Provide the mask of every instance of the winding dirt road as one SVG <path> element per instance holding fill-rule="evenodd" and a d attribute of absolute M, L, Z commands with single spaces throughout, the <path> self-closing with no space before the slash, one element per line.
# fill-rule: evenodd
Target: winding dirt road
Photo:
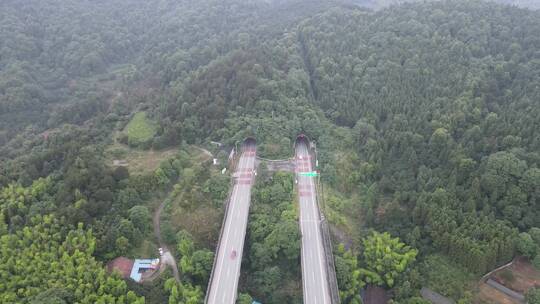
<path fill-rule="evenodd" d="M 165 198 L 160 204 L 153 217 L 154 234 L 158 241 L 159 245 L 163 250 L 163 255 L 160 257 L 161 259 L 159 274 L 163 272 L 167 265 L 171 266 L 175 280 L 180 283 L 180 277 L 177 265 L 175 259 L 170 252 L 167 246 L 162 240 L 161 236 L 160 223 L 161 214 L 166 204 L 167 200 Z"/>

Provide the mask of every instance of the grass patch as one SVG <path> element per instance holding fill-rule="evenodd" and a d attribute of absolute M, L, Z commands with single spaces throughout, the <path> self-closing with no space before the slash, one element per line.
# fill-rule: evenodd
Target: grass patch
<path fill-rule="evenodd" d="M 109 165 L 115 166 L 114 161 L 119 160 L 126 161 L 130 174 L 143 174 L 152 172 L 158 168 L 160 163 L 165 160 L 173 157 L 179 150 L 178 148 L 174 148 L 162 150 L 149 150 L 145 151 L 136 149 L 117 143 L 108 147 L 106 151 L 106 155 Z"/>
<path fill-rule="evenodd" d="M 128 144 L 131 146 L 137 146 L 146 144 L 150 142 L 156 132 L 156 127 L 154 123 L 148 119 L 145 112 L 137 112 L 133 117 L 127 125 L 124 130 L 128 137 Z"/>
<path fill-rule="evenodd" d="M 130 174 L 144 174 L 154 172 L 159 166 L 162 161 L 172 158 L 181 151 L 187 152 L 192 162 L 201 163 L 209 161 L 210 157 L 195 147 L 191 146 L 181 148 L 172 148 L 160 150 L 142 150 L 130 147 L 118 142 L 116 142 L 107 147 L 105 154 L 108 164 L 112 166 L 118 166 L 118 164 L 115 165 L 115 160 L 119 161 L 123 164 L 127 164 Z M 119 136 L 116 133 L 114 137 Z"/>

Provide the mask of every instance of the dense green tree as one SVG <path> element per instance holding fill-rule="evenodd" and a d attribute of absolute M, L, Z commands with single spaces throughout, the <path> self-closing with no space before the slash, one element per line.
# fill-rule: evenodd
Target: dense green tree
<path fill-rule="evenodd" d="M 527 303 L 533 304 L 537 304 L 540 303 L 540 289 L 538 288 L 531 288 L 526 294 L 526 299 Z"/>
<path fill-rule="evenodd" d="M 413 297 L 406 301 L 407 304 L 427 304 L 431 303 L 431 302 L 420 297 Z"/>
<path fill-rule="evenodd" d="M 540 254 L 537 254 L 535 258 L 532 261 L 533 266 L 538 270 L 540 270 Z"/>
<path fill-rule="evenodd" d="M 136 297 L 128 290 L 125 282 L 115 277 L 109 277 L 102 265 L 92 257 L 95 247 L 95 240 L 90 230 L 84 230 L 81 224 L 74 230 L 65 231 L 64 224 L 52 216 L 32 217 L 30 225 L 15 233 L 4 235 L 0 240 L 2 285 L 2 303 L 21 303 L 29 302 L 44 303 L 51 300 L 47 295 L 56 297 L 58 301 L 88 303 L 92 302 L 97 303 L 104 301 L 121 301 L 125 303 L 144 303 L 144 299 Z M 61 286 L 60 290 L 52 290 Z"/>
<path fill-rule="evenodd" d="M 248 294 L 242 293 L 238 295 L 237 304 L 252 304 L 253 301 L 252 297 Z"/>
<path fill-rule="evenodd" d="M 362 270 L 362 274 L 365 278 L 366 282 L 390 287 L 394 286 L 400 274 L 406 270 L 410 263 L 414 262 L 418 251 L 407 246 L 397 238 L 392 238 L 389 233 L 383 233 L 373 232 L 370 236 L 365 239 L 363 243 L 364 247 L 362 255 L 366 266 Z"/>
<path fill-rule="evenodd" d="M 193 269 L 193 276 L 200 282 L 207 282 L 208 279 L 213 266 L 214 258 L 214 252 L 207 250 L 198 250 L 193 253 L 192 257 Z"/>
<path fill-rule="evenodd" d="M 149 211 L 147 207 L 145 206 L 137 205 L 139 206 L 135 206 L 128 210 L 128 213 L 129 219 L 140 232 L 140 233 L 144 234 L 150 230 L 151 226 L 151 216 Z"/>
<path fill-rule="evenodd" d="M 529 234 L 525 232 L 519 234 L 519 237 L 517 241 L 517 248 L 518 252 L 530 258 L 534 258 L 537 254 L 537 253 L 540 249 L 538 246 Z"/>
<path fill-rule="evenodd" d="M 301 237 L 298 229 L 298 225 L 294 221 L 288 220 L 284 220 L 284 221 L 275 225 L 273 231 L 266 237 L 265 241 L 265 245 L 270 251 L 274 259 L 277 258 L 278 253 L 280 253 L 287 259 L 291 261 L 296 261 L 299 257 Z"/>
<path fill-rule="evenodd" d="M 33 225 L 32 218 L 53 214 L 66 220 L 64 233 L 82 221 L 96 236 L 95 257 L 104 260 L 129 251 L 149 232 L 148 217 L 140 207 L 180 178 L 171 200 L 185 214 L 216 211 L 226 196 L 228 177 L 211 175 L 209 167 L 194 165 L 185 150 L 160 165 L 152 174 L 132 174 L 123 167 L 111 168 L 107 156 L 110 144 L 128 144 L 131 138 L 119 136 L 134 113 L 144 111 L 155 128 L 140 146 L 159 148 L 217 140 L 230 147 L 247 136 L 257 137 L 259 155 L 275 158 L 290 158 L 292 140 L 301 132 L 316 140 L 323 185 L 344 197 L 327 205 L 327 219 L 352 237 L 365 227 L 392 233 L 423 252 L 443 254 L 450 268 L 464 267 L 470 272 L 482 274 L 512 259 L 516 247 L 536 260 L 531 239 L 539 247 L 540 207 L 540 141 L 536 133 L 540 126 L 538 53 L 540 25 L 538 12 L 478 1 L 432 1 L 396 6 L 375 12 L 334 1 L 182 1 L 160 0 L 150 4 L 134 0 L 111 4 L 83 1 L 5 1 L 0 2 L 0 236 L 16 234 Z M 296 214 L 292 202 L 294 179 L 280 173 L 258 176 L 272 183 L 255 187 L 246 247 L 247 282 L 254 282 L 253 273 L 259 274 L 265 293 L 249 283 L 245 289 L 265 302 L 300 303 L 298 248 L 297 235 Z M 186 279 L 199 284 L 210 257 L 199 245 L 214 242 L 219 227 L 210 225 L 206 236 L 191 230 L 193 244 L 182 243 L 184 267 L 200 274 Z M 416 294 L 415 269 L 407 268 L 394 285 L 396 301 L 404 302 Z M 337 254 L 336 261 L 346 292 L 355 289 L 355 267 L 351 260 Z M 162 223 L 163 240 L 175 248 L 176 226 L 169 215 Z M 171 284 L 167 290 L 173 302 L 184 301 L 195 288 Z M 262 270 L 278 268 L 281 282 L 262 278 Z M 448 280 L 432 280 L 456 290 L 460 279 L 450 275 Z M 36 301 L 42 301 L 55 290 L 45 287 L 36 294 Z M 457 299 L 467 299 L 463 291 L 446 293 Z M 59 290 L 56 301 L 73 302 Z M 420 267 L 421 275 L 434 277 L 427 267 Z M 432 258 L 418 255 L 435 269 Z M 21 292 L 31 283 L 23 282 Z"/>
<path fill-rule="evenodd" d="M 344 248 L 343 244 L 339 244 L 335 257 L 336 274 L 340 291 L 340 298 L 342 303 L 359 304 L 363 303 L 360 297 L 360 289 L 365 286 L 365 282 L 361 278 L 361 272 L 357 258 L 352 252 Z"/>
<path fill-rule="evenodd" d="M 253 275 L 254 284 L 259 292 L 267 298 L 272 299 L 276 294 L 276 290 L 280 283 L 283 278 L 282 277 L 281 271 L 278 266 L 269 267 L 264 269 L 265 270 L 255 272 Z"/>
<path fill-rule="evenodd" d="M 296 212 L 292 203 L 294 194 L 292 190 L 293 184 L 293 176 L 289 173 L 276 172 L 267 179 L 258 178 L 253 191 L 253 199 L 248 228 L 245 249 L 247 256 L 248 264 L 246 273 L 247 277 L 247 291 L 259 301 L 273 303 L 301 303 L 301 290 L 296 287 L 290 288 L 300 281 L 300 270 L 298 261 L 300 257 L 300 235 Z"/>
<path fill-rule="evenodd" d="M 121 256 L 125 255 L 127 252 L 129 248 L 129 239 L 123 236 L 119 236 L 115 241 L 116 252 L 115 250 L 116 255 Z"/>
<path fill-rule="evenodd" d="M 190 233 L 184 230 L 182 230 L 178 232 L 176 236 L 177 246 L 178 251 L 181 256 L 191 256 L 193 253 L 194 249 L 194 245 L 193 238 Z"/>
<path fill-rule="evenodd" d="M 204 299 L 204 295 L 199 286 L 194 287 L 190 284 L 186 283 L 177 283 L 174 278 L 170 278 L 165 282 L 164 286 L 165 290 L 169 293 L 168 304 L 200 304 Z"/>
<path fill-rule="evenodd" d="M 73 301 L 73 296 L 66 290 L 58 288 L 52 288 L 47 290 L 46 290 L 31 298 L 29 302 L 31 304 L 64 304 L 69 303 Z"/>

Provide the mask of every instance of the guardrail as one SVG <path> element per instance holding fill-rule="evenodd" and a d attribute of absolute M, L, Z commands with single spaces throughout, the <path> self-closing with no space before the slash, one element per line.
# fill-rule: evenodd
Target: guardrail
<path fill-rule="evenodd" d="M 326 265 L 327 281 L 330 292 L 330 296 L 332 304 L 339 304 L 340 302 L 339 290 L 338 286 L 334 260 L 333 253 L 333 247 L 327 221 L 323 212 L 325 210 L 320 207 L 325 206 L 323 197 L 322 193 L 322 188 L 319 181 L 315 184 L 316 192 L 317 204 L 319 208 L 319 215 L 321 219 L 320 225 L 324 251 L 325 255 Z M 312 161 L 316 160 L 316 157 L 311 157 Z"/>
<path fill-rule="evenodd" d="M 333 254 L 333 247 L 330 235 L 327 221 L 323 218 L 321 224 L 321 230 L 324 248 L 325 252 L 327 273 L 328 277 L 327 279 L 330 292 L 331 300 L 333 304 L 339 304 L 340 302 L 339 291 L 338 287 Z"/>
<path fill-rule="evenodd" d="M 236 180 L 237 179 L 232 174 L 231 178 L 228 196 L 225 202 L 224 213 L 223 219 L 221 227 L 214 258 L 213 266 L 209 278 L 208 285 L 205 296 L 204 303 L 208 303 L 208 299 L 209 293 L 213 279 L 214 271 L 217 261 L 221 243 L 221 239 L 227 218 L 228 214 L 228 211 L 231 199 L 232 194 Z M 236 169 L 236 164 L 240 157 L 236 156 L 232 168 L 231 172 Z"/>

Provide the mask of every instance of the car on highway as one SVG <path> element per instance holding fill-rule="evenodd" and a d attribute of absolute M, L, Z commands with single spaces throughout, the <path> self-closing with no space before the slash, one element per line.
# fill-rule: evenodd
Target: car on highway
<path fill-rule="evenodd" d="M 235 260 L 234 259 L 236 258 L 237 254 L 236 250 L 233 249 L 231 253 L 231 257 L 230 255 L 231 259 Z"/>

